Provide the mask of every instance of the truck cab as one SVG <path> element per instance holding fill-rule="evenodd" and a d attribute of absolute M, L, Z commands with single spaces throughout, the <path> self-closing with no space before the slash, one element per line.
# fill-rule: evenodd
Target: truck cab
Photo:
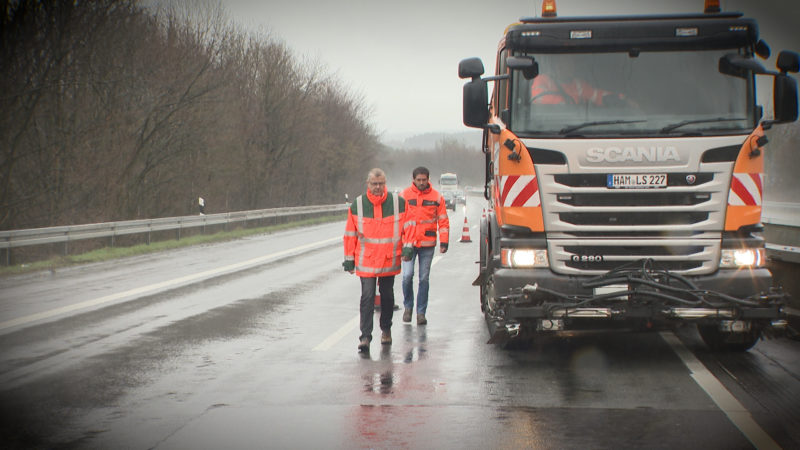
<path fill-rule="evenodd" d="M 483 146 L 486 161 L 485 210 L 481 225 L 480 271 L 476 284 L 481 287 L 481 306 L 495 341 L 596 324 L 637 324 L 649 329 L 691 321 L 697 324 L 705 343 L 716 349 L 748 350 L 764 332 L 782 325 L 782 293 L 772 292 L 770 272 L 766 269 L 761 220 L 766 136 L 763 129 L 797 119 L 797 88 L 789 73 L 797 72 L 800 58 L 792 51 L 779 54 L 776 71 L 767 70 L 757 59 L 769 57 L 769 46 L 759 38 L 757 23 L 739 13 L 724 13 L 706 5 L 706 13 L 677 15 L 523 18 L 507 27 L 498 47 L 495 75 L 483 78 L 483 62 L 472 57 L 459 64 L 459 76 L 470 79 L 464 86 L 464 124 L 484 129 Z M 756 76 L 774 77 L 773 118 L 765 120 L 762 106 L 756 103 Z M 494 82 L 492 97 L 488 97 L 487 82 Z"/>

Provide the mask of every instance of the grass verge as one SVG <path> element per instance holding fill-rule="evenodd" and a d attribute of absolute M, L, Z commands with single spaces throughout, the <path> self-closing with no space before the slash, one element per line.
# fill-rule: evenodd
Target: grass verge
<path fill-rule="evenodd" d="M 45 260 L 17 265 L 0 267 L 0 276 L 16 275 L 45 270 L 52 270 L 65 267 L 104 261 L 133 256 L 158 252 L 202 244 L 228 241 L 259 234 L 268 234 L 287 229 L 296 228 L 343 220 L 342 215 L 330 215 L 263 227 L 248 229 L 237 229 L 230 231 L 223 231 L 211 234 L 189 236 L 179 240 L 175 239 L 154 242 L 126 247 L 108 247 L 74 255 L 58 256 Z"/>

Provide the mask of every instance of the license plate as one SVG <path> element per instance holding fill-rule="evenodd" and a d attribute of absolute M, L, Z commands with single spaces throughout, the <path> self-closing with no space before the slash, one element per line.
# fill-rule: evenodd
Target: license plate
<path fill-rule="evenodd" d="M 643 188 L 666 188 L 667 184 L 667 174 L 659 173 L 661 174 L 607 174 L 607 187 L 614 189 Z"/>

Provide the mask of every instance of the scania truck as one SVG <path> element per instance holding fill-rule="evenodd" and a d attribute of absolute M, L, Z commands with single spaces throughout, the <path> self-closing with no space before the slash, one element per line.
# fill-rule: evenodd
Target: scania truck
<path fill-rule="evenodd" d="M 459 77 L 468 79 L 463 88 L 463 121 L 466 126 L 482 128 L 486 171 L 485 196 L 488 202 L 481 218 L 479 270 L 480 304 L 490 331 L 490 342 L 507 344 L 527 342 L 539 334 L 567 330 L 606 328 L 656 329 L 694 323 L 705 343 L 714 350 L 746 351 L 761 338 L 785 327 L 785 294 L 772 286 L 771 274 L 766 267 L 761 218 L 767 128 L 798 119 L 797 84 L 790 74 L 798 72 L 800 59 L 796 53 L 784 51 L 777 56 L 777 71 L 769 70 L 758 60 L 770 57 L 770 47 L 760 38 L 756 21 L 734 12 L 720 12 L 719 3 L 706 0 L 704 13 L 634 16 L 558 17 L 553 0 L 544 0 L 541 17 L 523 18 L 507 27 L 498 47 L 495 75 L 485 77 L 482 60 L 469 57 L 458 64 Z M 773 91 L 767 111 L 757 103 L 756 77 L 772 81 Z"/>

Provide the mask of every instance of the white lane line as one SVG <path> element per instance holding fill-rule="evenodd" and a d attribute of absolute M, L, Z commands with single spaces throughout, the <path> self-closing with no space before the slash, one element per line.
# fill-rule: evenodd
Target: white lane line
<path fill-rule="evenodd" d="M 681 359 L 690 372 L 693 379 L 709 396 L 726 415 L 729 419 L 757 449 L 777 449 L 781 448 L 754 420 L 749 412 L 695 356 L 689 349 L 685 347 L 675 334 L 671 332 L 660 332 L 661 337 L 671 346 L 673 350 Z"/>
<path fill-rule="evenodd" d="M 360 321 L 360 315 L 356 315 L 336 331 L 325 339 L 312 349 L 314 351 L 324 351 L 328 350 L 338 342 L 345 336 L 351 333 L 358 325 Z"/>
<path fill-rule="evenodd" d="M 5 321 L 0 322 L 0 331 L 16 326 L 28 324 L 39 320 L 51 318 L 62 314 L 111 302 L 130 297 L 138 296 L 177 286 L 246 268 L 250 266 L 255 266 L 264 262 L 304 250 L 310 249 L 341 240 L 341 236 L 303 245 L 233 264 L 157 283 L 69 305 Z"/>
<path fill-rule="evenodd" d="M 328 350 L 339 342 L 343 338 L 358 328 L 360 320 L 360 314 L 351 319 L 336 331 L 327 337 L 312 349 L 312 351 L 324 351 Z M 435 265 L 443 256 L 439 255 L 432 260 L 431 266 Z"/>

